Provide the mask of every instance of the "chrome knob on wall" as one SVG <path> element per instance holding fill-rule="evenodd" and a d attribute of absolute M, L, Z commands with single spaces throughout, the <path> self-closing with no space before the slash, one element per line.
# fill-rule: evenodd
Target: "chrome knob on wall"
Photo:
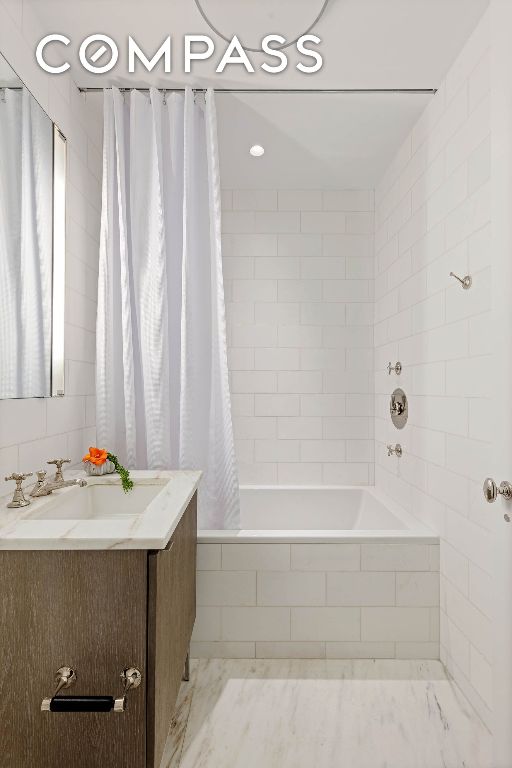
<path fill-rule="evenodd" d="M 388 456 L 395 455 L 399 458 L 402 456 L 403 452 L 402 446 L 398 443 L 394 446 L 390 444 L 387 445 Z"/>
<path fill-rule="evenodd" d="M 494 503 L 499 495 L 503 496 L 504 499 L 508 500 L 512 500 L 512 484 L 507 481 L 502 481 L 498 487 L 494 479 L 488 477 L 485 480 L 483 486 L 483 491 L 484 497 L 488 503 Z M 504 518 L 508 523 L 512 520 L 510 513 L 504 513 Z"/>
<path fill-rule="evenodd" d="M 402 366 L 401 362 L 397 361 L 393 366 L 391 362 L 389 362 L 387 367 L 388 373 L 388 375 L 391 375 L 391 372 L 394 371 L 396 375 L 400 375 L 400 374 L 402 370 Z"/>

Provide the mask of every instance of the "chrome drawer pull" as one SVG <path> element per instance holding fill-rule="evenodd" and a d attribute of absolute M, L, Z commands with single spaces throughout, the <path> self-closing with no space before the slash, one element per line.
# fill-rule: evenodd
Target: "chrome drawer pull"
<path fill-rule="evenodd" d="M 76 681 L 76 673 L 70 667 L 63 667 L 58 670 L 56 680 L 57 686 L 53 697 L 44 698 L 41 705 L 41 711 L 60 712 L 125 712 L 128 692 L 140 686 L 143 677 L 137 668 L 126 668 L 121 674 L 121 678 L 124 682 L 123 696 L 116 698 L 109 696 L 61 696 L 57 695 L 63 688 L 67 688 Z"/>

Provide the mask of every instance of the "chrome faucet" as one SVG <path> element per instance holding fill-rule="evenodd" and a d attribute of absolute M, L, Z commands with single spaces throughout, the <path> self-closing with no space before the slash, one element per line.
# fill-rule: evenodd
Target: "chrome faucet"
<path fill-rule="evenodd" d="M 75 478 L 71 480 L 65 480 L 62 471 L 62 464 L 70 462 L 70 459 L 54 459 L 46 463 L 56 465 L 56 472 L 54 478 L 50 480 L 46 480 L 46 473 L 43 469 L 37 472 L 37 481 L 34 487 L 30 493 L 30 496 L 36 498 L 51 494 L 55 490 L 75 485 L 82 487 L 87 486 L 87 480 L 80 478 Z"/>

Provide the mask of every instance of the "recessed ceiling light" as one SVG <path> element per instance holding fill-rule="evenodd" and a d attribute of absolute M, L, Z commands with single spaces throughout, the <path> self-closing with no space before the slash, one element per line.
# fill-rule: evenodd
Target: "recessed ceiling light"
<path fill-rule="evenodd" d="M 251 147 L 249 151 L 252 157 L 261 157 L 264 153 L 265 152 L 264 148 L 260 145 L 255 144 Z"/>

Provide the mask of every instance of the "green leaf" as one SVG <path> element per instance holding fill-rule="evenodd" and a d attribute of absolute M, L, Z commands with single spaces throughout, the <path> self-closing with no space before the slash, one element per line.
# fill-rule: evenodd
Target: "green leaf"
<path fill-rule="evenodd" d="M 114 465 L 116 470 L 120 476 L 123 489 L 126 494 L 132 489 L 134 484 L 130 476 L 129 471 L 125 467 L 121 465 L 118 459 L 114 454 L 108 453 L 108 458 Z"/>

